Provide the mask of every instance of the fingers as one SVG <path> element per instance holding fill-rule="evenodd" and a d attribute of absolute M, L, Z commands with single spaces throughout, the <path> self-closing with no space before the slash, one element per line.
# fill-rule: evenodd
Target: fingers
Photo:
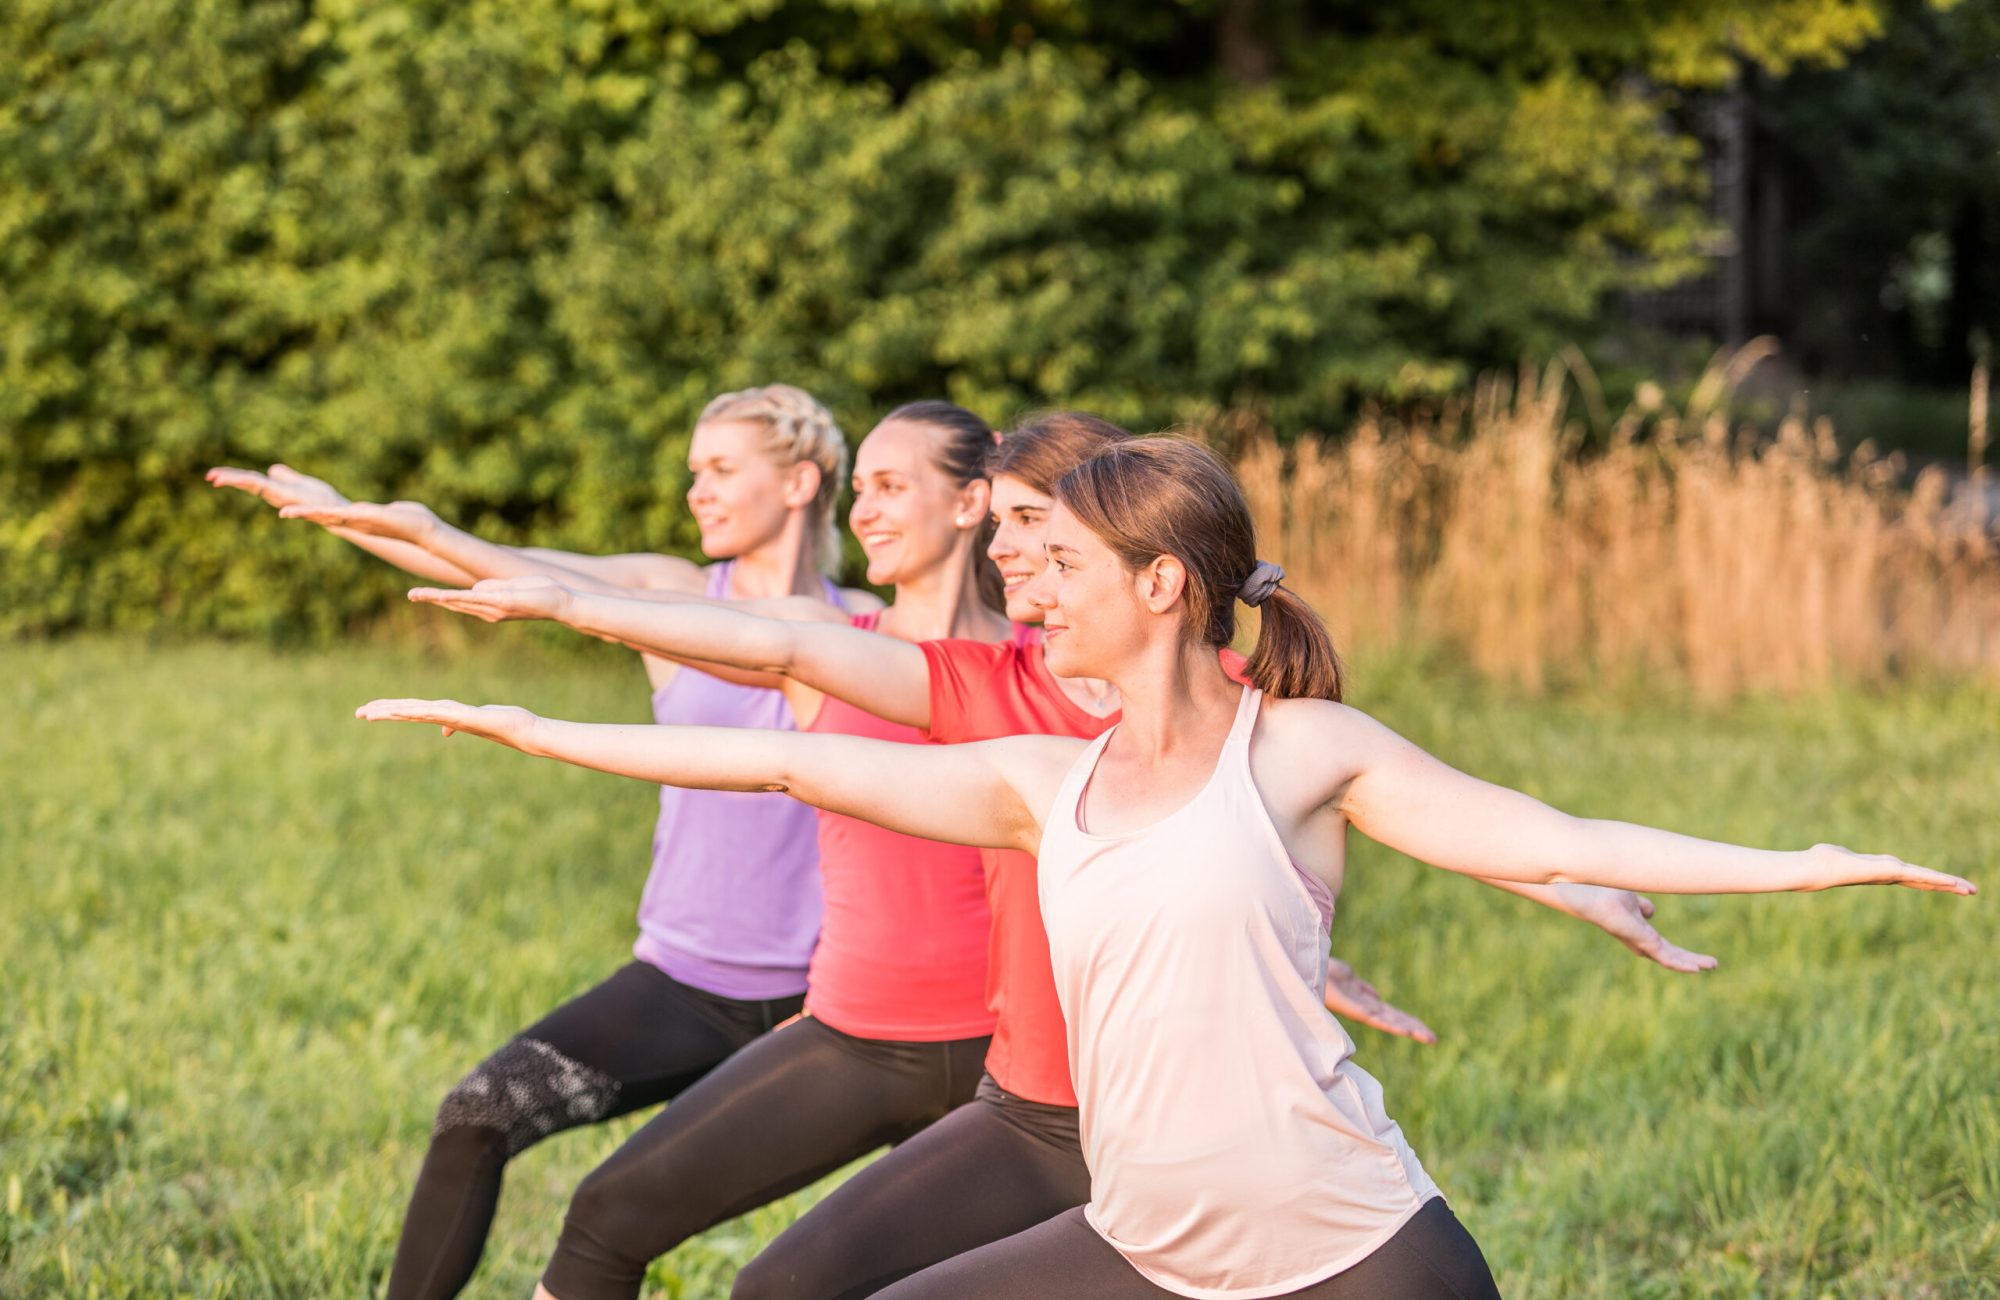
<path fill-rule="evenodd" d="M 1962 896 L 1973 896 L 1977 894 L 1977 886 L 1967 879 L 1926 868 L 1903 864 L 1899 877 L 1891 882 L 1922 890 L 1953 893 Z"/>
<path fill-rule="evenodd" d="M 1395 1036 L 1404 1037 L 1425 1045 L 1435 1045 L 1438 1035 L 1419 1019 L 1384 1002 L 1378 1010 L 1363 1014 L 1351 1014 L 1353 1018 L 1379 1031 Z"/>
<path fill-rule="evenodd" d="M 222 488 L 230 488 L 247 492 L 262 497 L 265 490 L 272 485 L 269 479 L 257 472 L 230 467 L 213 467 L 205 473 L 204 478 L 210 485 Z"/>
<path fill-rule="evenodd" d="M 1395 1036 L 1405 1037 L 1427 1045 L 1437 1042 L 1437 1035 L 1420 1019 L 1384 1001 L 1371 985 L 1353 975 L 1351 967 L 1335 959 L 1329 963 L 1331 973 L 1324 1000 L 1327 1009 L 1338 1015 Z"/>
<path fill-rule="evenodd" d="M 1681 973 L 1698 973 L 1717 968 L 1719 960 L 1711 955 L 1697 953 L 1679 946 L 1655 934 L 1656 943 L 1649 948 L 1634 947 L 1634 951 L 1652 960 L 1666 969 Z"/>
<path fill-rule="evenodd" d="M 354 712 L 357 719 L 367 722 L 412 722 L 439 725 L 447 737 L 457 731 L 470 731 L 479 712 L 478 708 L 450 700 L 396 699 L 377 699 L 361 706 Z"/>
<path fill-rule="evenodd" d="M 1640 914 L 1643 918 L 1649 919 L 1654 915 L 1655 906 L 1651 899 L 1642 895 L 1634 895 Z"/>
<path fill-rule="evenodd" d="M 300 519 L 324 525 L 356 522 L 352 508 L 317 504 L 291 504 L 281 507 L 279 513 L 282 519 Z"/>

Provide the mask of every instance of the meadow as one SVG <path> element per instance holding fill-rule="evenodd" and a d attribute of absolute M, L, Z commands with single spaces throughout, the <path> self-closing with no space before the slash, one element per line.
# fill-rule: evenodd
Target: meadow
<path fill-rule="evenodd" d="M 652 790 L 431 732 L 352 723 L 352 706 L 377 694 L 447 694 L 602 720 L 645 716 L 637 663 L 604 647 L 557 655 L 543 632 L 501 628 L 424 645 L 375 643 L 319 652 L 111 639 L 0 647 L 0 773 L 0 1295 L 298 1297 L 378 1294 L 438 1096 L 507 1034 L 625 960 L 650 829 Z M 1995 904 L 1885 889 L 1769 898 L 1658 899 L 1666 933 L 1723 961 L 1707 976 L 1670 975 L 1572 922 L 1364 844 L 1335 928 L 1336 949 L 1442 1036 L 1430 1049 L 1358 1030 L 1360 1059 L 1514 1296 L 1962 1296 L 2000 1293 L 2000 995 L 1992 986 Z M 1575 690 L 1538 699 L 1414 654 L 1359 663 L 1354 700 L 1456 763 L 1585 814 L 1616 815 L 1776 847 L 1830 838 L 1999 882 L 1999 695 L 1990 687 L 1909 687 L 1709 704 L 1680 688 Z M 476 1296 L 524 1296 L 538 1274 L 570 1189 L 637 1121 L 557 1137 L 515 1162 Z M 732 1272 L 825 1186 L 706 1234 L 655 1264 L 649 1295 L 723 1297 Z"/>

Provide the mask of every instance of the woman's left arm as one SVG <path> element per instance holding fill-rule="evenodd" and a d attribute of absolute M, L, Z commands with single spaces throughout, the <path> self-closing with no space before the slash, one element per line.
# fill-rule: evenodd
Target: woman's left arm
<path fill-rule="evenodd" d="M 1413 857 L 1463 874 L 1531 884 L 1577 883 L 1665 893 L 1724 893 L 1810 891 L 1848 885 L 1889 884 L 1967 895 L 1977 892 L 1969 881 L 1885 855 L 1865 855 L 1825 843 L 1800 851 L 1764 850 L 1696 838 L 1630 823 L 1570 816 L 1527 795 L 1462 774 L 1357 710 L 1330 704 L 1315 721 L 1331 751 L 1346 756 L 1331 802 L 1364 834 Z"/>

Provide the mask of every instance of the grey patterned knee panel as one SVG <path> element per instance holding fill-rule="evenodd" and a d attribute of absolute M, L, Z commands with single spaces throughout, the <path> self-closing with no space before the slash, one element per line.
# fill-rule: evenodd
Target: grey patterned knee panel
<path fill-rule="evenodd" d="M 620 1087 L 612 1077 L 569 1058 L 545 1042 L 520 1037 L 503 1046 L 449 1092 L 439 1107 L 433 1137 L 455 1127 L 484 1127 L 504 1133 L 509 1159 L 555 1131 L 597 1122 L 608 1114 Z"/>

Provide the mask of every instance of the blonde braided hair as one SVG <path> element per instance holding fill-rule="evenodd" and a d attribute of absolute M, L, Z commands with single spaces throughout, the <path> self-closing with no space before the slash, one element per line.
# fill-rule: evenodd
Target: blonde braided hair
<path fill-rule="evenodd" d="M 832 575 L 841 564 L 841 549 L 834 509 L 847 476 L 849 456 L 846 438 L 828 409 L 804 390 L 787 384 L 772 384 L 721 394 L 704 406 L 696 425 L 720 421 L 742 421 L 762 424 L 768 431 L 766 449 L 785 465 L 809 461 L 820 469 L 820 484 L 809 509 L 807 527 L 818 569 Z"/>

